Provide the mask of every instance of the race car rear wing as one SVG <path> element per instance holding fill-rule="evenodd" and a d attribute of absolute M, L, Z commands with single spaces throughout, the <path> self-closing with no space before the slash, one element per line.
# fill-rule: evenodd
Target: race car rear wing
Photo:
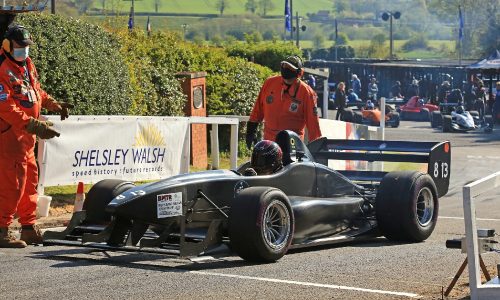
<path fill-rule="evenodd" d="M 377 161 L 396 162 L 427 163 L 427 172 L 433 179 L 436 185 L 439 198 L 447 193 L 449 185 L 451 166 L 451 146 L 449 141 L 439 142 L 416 142 L 394 141 L 370 140 L 341 140 L 322 138 L 307 145 L 309 151 L 313 157 L 313 160 L 324 165 L 328 165 L 328 160 L 339 160 L 366 161 L 370 162 Z M 352 180 L 367 181 L 380 181 L 387 172 L 379 171 L 351 170 L 340 172 Z"/>

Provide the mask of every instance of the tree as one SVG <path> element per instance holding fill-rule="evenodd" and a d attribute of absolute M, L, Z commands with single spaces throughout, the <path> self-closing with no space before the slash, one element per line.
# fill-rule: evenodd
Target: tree
<path fill-rule="evenodd" d="M 324 47 L 325 39 L 324 35 L 319 33 L 318 33 L 313 36 L 313 45 L 314 49 L 320 49 Z"/>
<path fill-rule="evenodd" d="M 272 0 L 260 0 L 259 3 L 259 5 L 262 16 L 266 16 L 268 12 L 274 9 L 275 7 L 274 2 L 273 4 Z"/>
<path fill-rule="evenodd" d="M 250 11 L 253 14 L 255 14 L 256 11 L 258 6 L 256 0 L 247 0 L 245 7 L 246 11 Z"/>
<path fill-rule="evenodd" d="M 336 0 L 335 2 L 334 0 L 333 8 L 337 15 L 342 13 L 350 8 L 349 2 L 346 0 Z"/>
<path fill-rule="evenodd" d="M 160 5 L 161 7 L 161 3 L 162 1 L 160 0 L 156 0 L 154 1 L 155 7 L 155 12 L 158 13 L 159 9 Z"/>
<path fill-rule="evenodd" d="M 259 31 L 255 31 L 253 32 L 244 34 L 245 38 L 245 41 L 249 44 L 255 44 L 263 41 L 263 39 L 262 35 Z"/>
<path fill-rule="evenodd" d="M 216 7 L 217 9 L 220 13 L 220 15 L 223 15 L 225 9 L 229 7 L 229 1 L 227 0 L 218 0 L 216 3 Z"/>
<path fill-rule="evenodd" d="M 81 0 L 76 2 L 75 3 L 75 4 L 77 7 L 80 14 L 85 14 L 91 7 L 93 3 L 93 0 Z"/>
<path fill-rule="evenodd" d="M 461 6 L 464 20 L 464 24 L 462 44 L 462 52 L 464 57 L 485 55 L 489 54 L 487 49 L 492 49 L 498 45 L 498 27 L 497 22 L 500 18 L 499 12 L 497 8 L 498 4 L 498 0 L 484 0 L 480 1 L 474 0 L 429 0 L 428 7 L 430 13 L 436 16 L 442 21 L 453 25 L 453 34 L 456 39 L 458 45 L 458 7 Z M 482 37 L 485 33 L 489 37 L 483 40 Z"/>

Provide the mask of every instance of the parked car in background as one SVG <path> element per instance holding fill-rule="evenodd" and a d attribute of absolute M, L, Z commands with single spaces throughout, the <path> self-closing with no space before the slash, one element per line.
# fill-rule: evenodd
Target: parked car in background
<path fill-rule="evenodd" d="M 407 103 L 399 107 L 399 109 L 401 120 L 426 121 L 430 120 L 431 113 L 435 111 L 439 111 L 439 106 L 430 103 L 424 99 L 418 96 L 414 96 L 409 99 Z"/>

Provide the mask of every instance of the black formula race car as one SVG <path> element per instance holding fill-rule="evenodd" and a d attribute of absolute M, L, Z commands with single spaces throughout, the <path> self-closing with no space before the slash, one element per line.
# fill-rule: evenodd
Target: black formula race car
<path fill-rule="evenodd" d="M 417 242 L 427 239 L 433 231 L 438 217 L 439 198 L 447 193 L 450 176 L 450 143 L 349 140 L 332 140 L 324 138 L 314 141 L 306 147 L 297 135 L 290 131 L 281 131 L 276 140 L 283 150 L 284 167 L 273 175 L 243 176 L 243 166 L 239 170 L 216 170 L 177 175 L 163 180 L 138 186 L 121 180 L 103 180 L 94 185 L 89 192 L 82 211 L 74 214 L 67 228 L 62 232 L 45 232 L 43 245 L 69 245 L 111 250 L 163 253 L 186 257 L 206 254 L 223 243 L 245 260 L 259 262 L 272 262 L 281 258 L 288 249 L 371 238 L 382 235 L 391 240 Z M 329 159 L 346 160 L 411 162 L 428 164 L 428 173 L 401 171 L 388 173 L 377 171 L 336 171 L 326 166 Z"/>

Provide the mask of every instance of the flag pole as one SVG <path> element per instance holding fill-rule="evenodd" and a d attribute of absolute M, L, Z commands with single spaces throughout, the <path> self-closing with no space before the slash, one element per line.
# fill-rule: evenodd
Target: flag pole
<path fill-rule="evenodd" d="M 335 19 L 335 61 L 338 61 L 338 50 L 337 52 L 338 46 L 338 26 L 337 19 Z"/>
<path fill-rule="evenodd" d="M 291 26 L 290 31 L 290 38 L 293 44 L 293 0 L 289 0 L 290 6 L 290 22 Z M 298 31 L 298 28 L 297 29 Z"/>
<path fill-rule="evenodd" d="M 459 4 L 459 35 L 458 33 L 459 39 L 459 61 L 459 65 L 461 68 L 462 64 L 462 46 L 463 32 L 464 22 L 461 7 Z"/>
<path fill-rule="evenodd" d="M 459 65 L 461 68 L 462 64 L 462 42 L 460 38 L 459 40 Z"/>

